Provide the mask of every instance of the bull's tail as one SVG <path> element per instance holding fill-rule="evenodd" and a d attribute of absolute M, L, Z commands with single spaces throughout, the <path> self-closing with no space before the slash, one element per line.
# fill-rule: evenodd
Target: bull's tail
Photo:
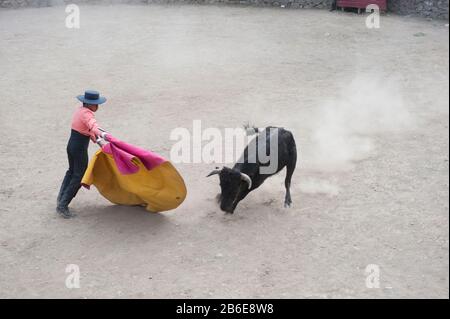
<path fill-rule="evenodd" d="M 247 136 L 255 135 L 255 134 L 259 133 L 260 130 L 254 125 L 250 125 L 249 122 L 248 122 L 243 125 L 243 126 L 246 132 Z"/>

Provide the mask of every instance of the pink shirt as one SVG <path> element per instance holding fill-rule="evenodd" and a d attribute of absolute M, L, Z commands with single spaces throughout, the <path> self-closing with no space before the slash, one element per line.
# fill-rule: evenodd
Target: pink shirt
<path fill-rule="evenodd" d="M 80 106 L 75 112 L 73 116 L 71 128 L 76 131 L 84 135 L 89 136 L 94 143 L 96 139 L 96 135 L 100 136 L 101 132 L 98 127 L 93 111 L 86 107 Z"/>

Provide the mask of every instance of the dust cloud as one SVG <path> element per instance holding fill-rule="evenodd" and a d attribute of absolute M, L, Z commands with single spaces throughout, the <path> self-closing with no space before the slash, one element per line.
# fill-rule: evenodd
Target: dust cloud
<path fill-rule="evenodd" d="M 415 121 L 412 115 L 405 106 L 398 81 L 389 78 L 373 75 L 356 77 L 342 88 L 338 98 L 325 102 L 313 116 L 309 145 L 304 150 L 302 167 L 309 171 L 325 173 L 331 176 L 335 173 L 352 170 L 356 162 L 375 156 L 379 150 L 374 139 L 378 135 L 390 133 L 392 134 L 399 133 L 413 126 Z M 301 190 L 307 193 L 324 193 L 337 196 L 338 188 L 329 181 L 309 176 L 302 180 L 300 186 Z"/>

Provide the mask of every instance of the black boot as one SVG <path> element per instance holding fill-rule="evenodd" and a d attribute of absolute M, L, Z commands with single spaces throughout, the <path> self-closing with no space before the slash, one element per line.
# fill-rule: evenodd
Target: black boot
<path fill-rule="evenodd" d="M 71 212 L 70 211 L 68 207 L 57 207 L 57 213 L 63 217 L 63 218 L 67 219 L 76 217 L 76 214 L 75 214 Z"/>

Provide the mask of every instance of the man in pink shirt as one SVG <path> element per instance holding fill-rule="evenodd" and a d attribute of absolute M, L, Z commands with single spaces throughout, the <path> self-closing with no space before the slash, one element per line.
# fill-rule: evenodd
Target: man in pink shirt
<path fill-rule="evenodd" d="M 71 134 L 68 142 L 67 149 L 69 168 L 66 173 L 59 192 L 57 200 L 57 211 L 62 217 L 67 218 L 76 217 L 69 209 L 68 206 L 71 201 L 76 195 L 81 186 L 81 181 L 86 169 L 88 165 L 88 154 L 89 138 L 94 142 L 101 136 L 106 140 L 106 133 L 98 127 L 94 114 L 97 110 L 99 105 L 106 102 L 106 98 L 100 96 L 97 91 L 87 90 L 84 95 L 77 96 L 77 99 L 83 103 L 75 112 L 72 119 Z"/>

